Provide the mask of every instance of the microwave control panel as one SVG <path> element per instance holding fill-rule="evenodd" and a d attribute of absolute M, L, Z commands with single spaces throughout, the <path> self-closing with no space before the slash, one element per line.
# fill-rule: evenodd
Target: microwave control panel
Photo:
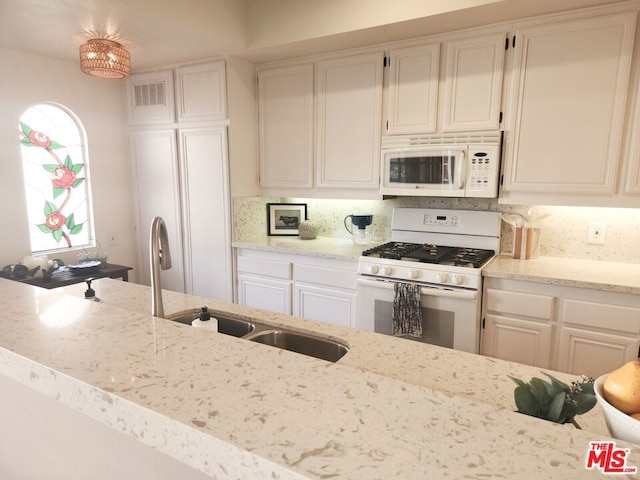
<path fill-rule="evenodd" d="M 498 152 L 498 148 L 493 147 L 482 149 L 469 148 L 469 157 L 467 169 L 467 182 L 466 184 L 467 196 L 474 196 L 469 194 L 470 191 L 475 192 L 481 192 L 493 194 L 497 193 L 497 180 L 499 165 Z"/>

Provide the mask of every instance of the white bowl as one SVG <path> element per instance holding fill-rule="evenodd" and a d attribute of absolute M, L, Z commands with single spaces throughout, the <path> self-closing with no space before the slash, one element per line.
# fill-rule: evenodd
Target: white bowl
<path fill-rule="evenodd" d="M 613 406 L 604 399 L 602 389 L 604 382 L 608 375 L 608 373 L 597 378 L 594 384 L 594 389 L 596 396 L 598 402 L 602 408 L 604 413 L 606 423 L 611 436 L 620 440 L 627 441 L 640 444 L 640 421 L 635 419 L 619 410 Z"/>

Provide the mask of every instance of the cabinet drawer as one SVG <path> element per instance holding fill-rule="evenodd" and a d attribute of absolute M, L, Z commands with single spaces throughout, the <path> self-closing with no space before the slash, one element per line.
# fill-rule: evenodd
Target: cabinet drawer
<path fill-rule="evenodd" d="M 296 264 L 294 268 L 294 277 L 296 282 L 302 282 L 320 284 L 336 288 L 340 288 L 352 290 L 356 290 L 357 280 L 357 273 L 354 271 L 340 270 L 316 266 Z"/>
<path fill-rule="evenodd" d="M 489 288 L 486 291 L 486 295 L 485 304 L 488 311 L 513 314 L 543 319 L 551 320 L 553 316 L 554 301 L 555 297 L 551 296 L 531 294 L 500 290 Z"/>
<path fill-rule="evenodd" d="M 640 309 L 631 307 L 569 299 L 564 302 L 563 311 L 563 322 L 592 327 L 603 328 L 636 334 L 640 333 Z"/>
<path fill-rule="evenodd" d="M 237 264 L 238 272 L 250 273 L 290 280 L 291 278 L 291 264 L 288 262 L 253 257 L 237 256 Z"/>

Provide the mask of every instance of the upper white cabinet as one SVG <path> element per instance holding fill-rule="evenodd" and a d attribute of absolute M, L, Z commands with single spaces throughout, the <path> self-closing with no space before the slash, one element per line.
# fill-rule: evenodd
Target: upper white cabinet
<path fill-rule="evenodd" d="M 508 101 L 509 127 L 506 133 L 506 154 L 502 197 L 508 199 L 511 193 L 526 193 L 543 194 L 541 201 L 548 201 L 550 197 L 571 194 L 581 196 L 612 195 L 615 191 L 621 144 L 637 13 L 633 12 L 603 15 L 592 17 L 563 16 L 555 20 L 525 22 L 514 25 L 515 47 L 511 69 L 512 77 Z"/>
<path fill-rule="evenodd" d="M 225 120 L 227 116 L 225 71 L 225 62 L 218 61 L 209 63 L 185 66 L 176 68 L 175 72 L 176 80 L 177 117 L 178 123 L 202 121 L 212 121 Z"/>
<path fill-rule="evenodd" d="M 314 117 L 313 100 L 313 63 L 299 65 L 263 70 L 258 73 L 258 99 L 260 178 L 260 187 L 271 188 L 313 188 L 313 121 Z"/>
<path fill-rule="evenodd" d="M 440 43 L 421 45 L 390 50 L 388 101 L 388 114 L 387 133 L 392 134 L 417 133 L 428 133 L 435 132 L 437 128 L 437 108 L 440 54 Z"/>
<path fill-rule="evenodd" d="M 484 130 L 499 130 L 507 28 L 494 29 L 487 32 L 448 37 L 442 41 L 391 49 L 388 88 L 387 115 L 387 134 L 403 134 Z"/>
<path fill-rule="evenodd" d="M 173 71 L 168 70 L 156 72 L 132 75 L 126 82 L 127 90 L 127 100 L 129 123 L 133 125 L 149 125 L 165 123 L 171 123 L 175 122 Z"/>
<path fill-rule="evenodd" d="M 321 188 L 352 189 L 377 189 L 379 185 L 379 165 L 380 157 L 383 62 L 384 54 L 381 52 L 326 60 L 318 63 L 316 69 L 317 100 L 316 145 L 317 175 L 317 186 Z"/>
<path fill-rule="evenodd" d="M 383 77 L 383 52 L 340 56 L 293 64 L 264 66 L 259 69 L 258 80 L 260 189 L 263 195 L 345 198 L 379 198 L 379 171 Z"/>
<path fill-rule="evenodd" d="M 506 32 L 501 32 L 449 41 L 444 44 L 444 66 L 440 115 L 441 131 L 448 132 L 454 131 L 495 130 L 499 129 L 505 54 L 505 46 Z"/>

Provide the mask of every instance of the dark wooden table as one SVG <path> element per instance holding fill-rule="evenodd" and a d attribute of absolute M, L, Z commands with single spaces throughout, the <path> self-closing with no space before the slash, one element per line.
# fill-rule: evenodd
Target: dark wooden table
<path fill-rule="evenodd" d="M 53 272 L 50 278 L 45 281 L 42 277 L 21 279 L 20 282 L 49 289 L 81 283 L 90 278 L 98 279 L 107 277 L 112 278 L 121 278 L 125 281 L 128 281 L 128 272 L 133 267 L 106 263 L 96 272 L 80 274 L 71 272 L 65 266 Z"/>

